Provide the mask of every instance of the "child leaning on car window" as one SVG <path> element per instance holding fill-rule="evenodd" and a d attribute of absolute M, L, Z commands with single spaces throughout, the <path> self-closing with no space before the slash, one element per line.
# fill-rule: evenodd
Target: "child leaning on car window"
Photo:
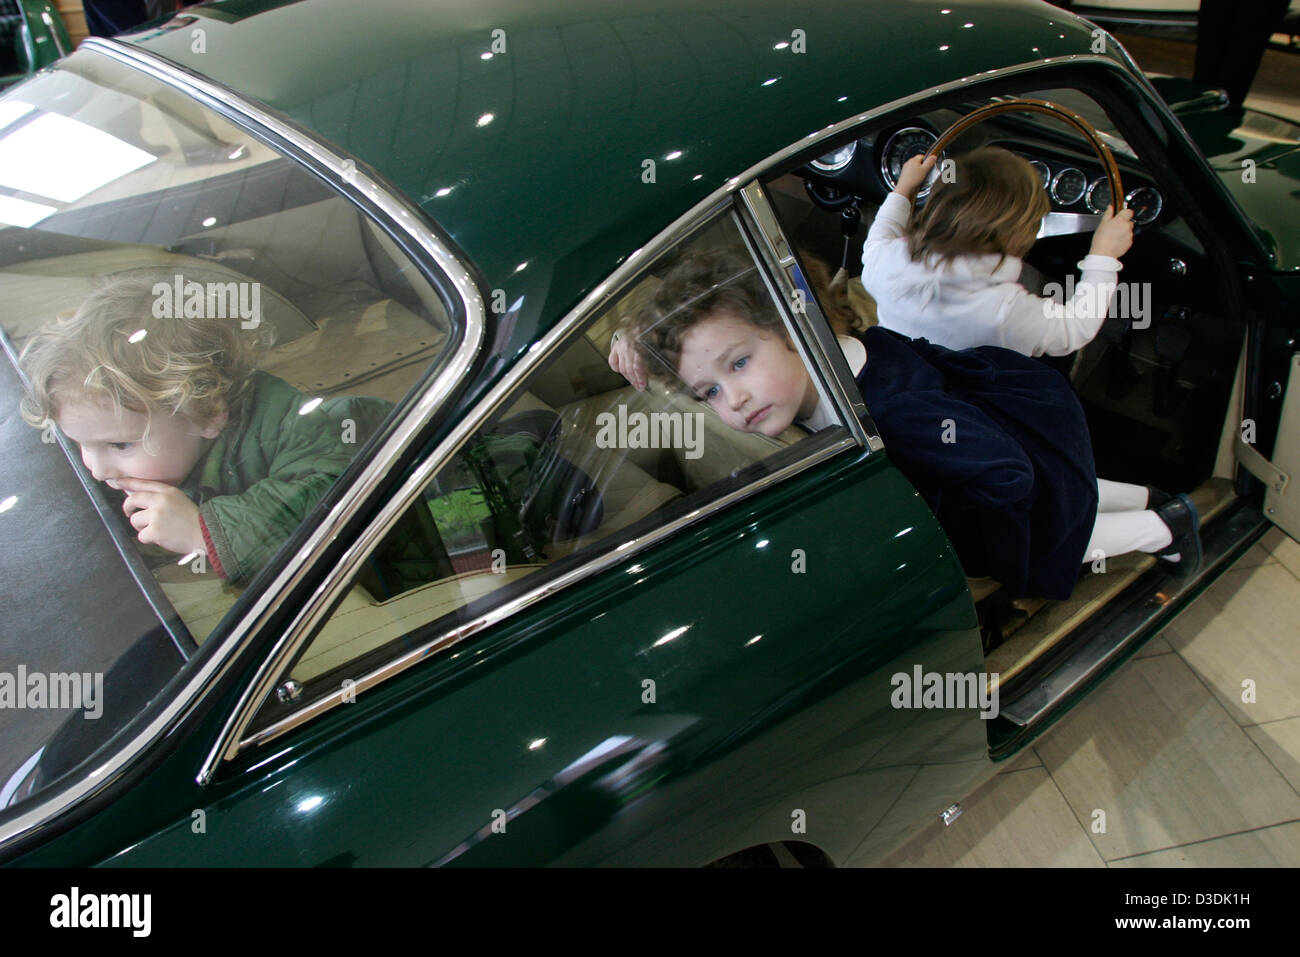
<path fill-rule="evenodd" d="M 255 367 L 268 342 L 261 326 L 247 330 L 238 319 L 156 318 L 154 285 L 171 285 L 173 276 L 149 272 L 109 279 L 87 297 L 72 315 L 58 318 L 33 334 L 19 358 L 30 385 L 21 410 L 27 422 L 42 429 L 53 423 L 80 448 L 83 463 L 95 479 L 126 494 L 122 507 L 142 542 L 182 555 L 205 554 L 213 570 L 236 584 L 254 575 L 291 533 L 349 463 L 363 438 L 389 412 L 389 402 L 375 398 L 343 397 L 315 403 L 282 380 Z"/>
<path fill-rule="evenodd" d="M 1152 553 L 1186 573 L 1200 563 L 1199 519 L 1190 499 L 1139 486 L 1097 479 L 1084 412 L 1066 380 L 1055 370 L 1010 350 L 992 347 L 953 351 L 873 326 L 858 338 L 839 336 L 839 342 L 891 459 L 925 498 L 949 536 L 968 575 L 992 575 L 1015 593 L 1050 598 L 1069 597 L 1082 564 L 1134 550 Z M 836 421 L 820 396 L 782 321 L 764 295 L 755 267 L 724 250 L 690 253 L 670 271 L 652 301 L 618 333 L 611 348 L 610 365 L 636 386 L 644 386 L 649 368 L 668 368 L 682 388 L 709 404 L 730 428 L 776 436 L 794 423 L 812 431 Z"/>
<path fill-rule="evenodd" d="M 912 215 L 912 200 L 933 169 L 935 158 L 913 157 L 904 164 L 895 189 L 883 202 L 869 231 L 863 250 L 862 284 L 876 301 L 880 325 L 911 338 L 924 338 L 954 350 L 986 345 L 1001 346 L 1029 356 L 1070 354 L 1090 342 L 1101 329 L 1121 265 L 1119 258 L 1132 246 L 1132 210 L 1115 215 L 1108 205 L 1094 234 L 1088 255 L 1077 264 L 1082 276 L 1071 299 L 1061 302 L 1035 295 L 1019 284 L 1023 258 L 1034 244 L 1043 217 L 1051 208 L 1038 174 L 1023 158 L 1000 148 L 982 148 L 955 159 L 951 176 L 936 177 L 924 209 Z"/>

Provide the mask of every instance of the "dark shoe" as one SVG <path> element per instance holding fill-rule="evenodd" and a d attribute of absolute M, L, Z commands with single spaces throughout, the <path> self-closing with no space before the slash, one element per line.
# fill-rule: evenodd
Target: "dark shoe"
<path fill-rule="evenodd" d="M 1146 508 L 1152 510 L 1157 510 L 1174 496 L 1154 486 L 1146 486 L 1148 493 L 1148 500 Z"/>
<path fill-rule="evenodd" d="M 1190 575 L 1198 569 L 1202 560 L 1202 546 L 1199 534 L 1200 520 L 1196 507 L 1185 493 L 1170 498 L 1154 510 L 1170 530 L 1173 540 L 1164 551 L 1157 553 L 1156 557 L 1171 564 L 1173 572 L 1180 576 Z M 1176 562 L 1168 557 L 1176 554 L 1181 557 Z"/>

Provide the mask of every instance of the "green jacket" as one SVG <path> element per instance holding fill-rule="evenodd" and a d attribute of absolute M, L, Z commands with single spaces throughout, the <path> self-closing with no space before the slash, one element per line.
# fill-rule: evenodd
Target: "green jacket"
<path fill-rule="evenodd" d="M 181 488 L 199 507 L 200 519 L 210 561 L 227 580 L 238 583 L 251 578 L 292 534 L 321 497 L 347 467 L 357 451 L 393 406 L 379 398 L 347 396 L 326 400 L 304 415 L 300 412 L 308 400 L 305 395 L 274 375 L 255 371 L 254 390 L 238 421 L 227 425 Z"/>

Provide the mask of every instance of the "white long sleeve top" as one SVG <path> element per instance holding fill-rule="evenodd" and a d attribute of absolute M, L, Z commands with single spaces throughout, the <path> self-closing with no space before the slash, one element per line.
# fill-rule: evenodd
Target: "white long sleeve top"
<path fill-rule="evenodd" d="M 1068 354 L 1082 347 L 1097 334 L 1105 318 L 1121 264 L 1115 257 L 1090 254 L 1076 265 L 1083 272 L 1071 298 L 1059 300 L 1033 295 L 1017 282 L 1022 266 L 1020 258 L 992 254 L 960 255 L 934 269 L 912 260 L 905 232 L 912 205 L 899 193 L 891 193 L 881 206 L 869 230 L 863 253 L 863 285 L 877 302 L 879 325 L 912 338 L 922 338 L 954 350 L 986 345 L 1001 346 L 1030 356 Z"/>

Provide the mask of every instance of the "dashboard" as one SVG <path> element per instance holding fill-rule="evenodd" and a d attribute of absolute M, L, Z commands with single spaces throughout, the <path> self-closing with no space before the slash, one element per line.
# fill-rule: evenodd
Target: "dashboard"
<path fill-rule="evenodd" d="M 1111 199 L 1112 187 L 1091 150 L 1071 148 L 1072 137 L 1053 135 L 1033 125 L 1004 121 L 1000 124 L 986 123 L 967 132 L 941 156 L 941 160 L 983 146 L 998 146 L 1021 156 L 1034 167 L 1049 198 L 1051 210 L 1045 218 L 1040 237 L 1092 232 Z M 857 200 L 878 203 L 895 187 L 905 161 L 928 151 L 949 121 L 946 116 L 937 123 L 926 117 L 915 117 L 862 136 L 812 160 L 800 171 L 811 199 L 824 209 L 842 209 Z M 1114 148 L 1125 191 L 1125 204 L 1133 208 L 1135 226 L 1149 226 L 1169 219 L 1165 199 L 1155 185 L 1138 171 L 1127 149 Z M 938 163 L 928 182 L 918 191 L 917 204 L 922 206 L 939 171 Z M 959 113 L 940 111 L 956 119 Z"/>

